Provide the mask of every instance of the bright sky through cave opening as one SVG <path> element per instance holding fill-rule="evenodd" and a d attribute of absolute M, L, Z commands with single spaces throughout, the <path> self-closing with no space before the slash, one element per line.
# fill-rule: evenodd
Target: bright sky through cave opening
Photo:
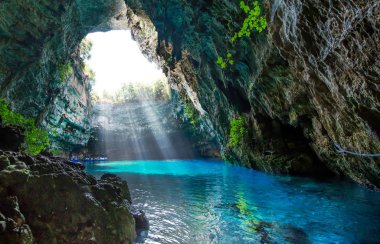
<path fill-rule="evenodd" d="M 126 83 L 141 83 L 150 84 L 164 77 L 162 70 L 157 67 L 157 65 L 149 61 L 141 52 L 137 43 L 132 39 L 130 30 L 117 30 L 119 31 L 100 32 L 92 33 L 86 36 L 92 41 L 93 44 L 91 52 L 91 57 L 87 62 L 91 69 L 95 71 L 95 84 L 93 88 L 94 93 L 99 96 L 103 95 L 105 91 L 110 94 L 114 94 Z"/>

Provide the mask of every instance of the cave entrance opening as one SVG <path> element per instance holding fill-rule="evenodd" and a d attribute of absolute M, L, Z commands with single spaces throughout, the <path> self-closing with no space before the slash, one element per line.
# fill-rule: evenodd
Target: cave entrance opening
<path fill-rule="evenodd" d="M 170 89 L 166 77 L 158 66 L 150 61 L 142 54 L 137 42 L 133 40 L 130 30 L 120 30 L 116 31 L 90 33 L 80 44 L 80 54 L 85 62 L 84 72 L 92 84 L 91 98 L 93 106 L 93 130 L 87 151 L 88 157 L 106 157 L 112 160 L 136 160 L 192 158 L 193 154 L 186 136 L 178 128 L 170 101 Z"/>
<path fill-rule="evenodd" d="M 112 30 L 114 31 L 89 33 L 80 45 L 82 59 L 84 59 L 86 64 L 85 72 L 93 79 L 92 96 L 99 101 L 113 103 L 121 102 L 125 99 L 131 99 L 136 98 L 132 95 L 144 95 L 142 94 L 122 94 L 122 90 L 132 86 L 137 90 L 142 87 L 149 88 L 153 88 L 160 83 L 166 88 L 166 93 L 168 93 L 167 88 L 167 83 L 166 78 L 161 69 L 155 63 L 151 62 L 144 56 L 139 48 L 138 43 L 132 39 L 131 30 Z M 124 95 L 129 95 L 133 97 L 121 97 Z"/>

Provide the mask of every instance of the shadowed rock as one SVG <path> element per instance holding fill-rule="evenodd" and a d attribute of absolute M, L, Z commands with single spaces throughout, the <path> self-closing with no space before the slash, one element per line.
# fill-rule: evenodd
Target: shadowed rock
<path fill-rule="evenodd" d="M 21 146 L 24 141 L 24 130 L 19 127 L 15 127 L 7 126 L 5 127 L 1 126 L 1 122 L 0 125 L 0 149 L 4 150 L 13 151 L 19 151 L 21 148 Z"/>
<path fill-rule="evenodd" d="M 33 239 L 36 243 L 132 243 L 136 236 L 135 221 L 131 213 L 131 200 L 127 183 L 116 176 L 107 174 L 97 181 L 93 176 L 85 174 L 80 167 L 59 158 L 50 159 L 44 156 L 32 157 L 18 153 L 0 151 L 0 210 L 0 243 L 32 243 Z"/>

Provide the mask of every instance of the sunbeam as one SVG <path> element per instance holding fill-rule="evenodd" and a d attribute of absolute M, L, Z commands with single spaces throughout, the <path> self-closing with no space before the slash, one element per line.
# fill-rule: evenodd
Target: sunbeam
<path fill-rule="evenodd" d="M 94 82 L 93 86 L 94 120 L 94 126 L 100 128 L 101 139 L 96 143 L 103 145 L 95 147 L 102 150 L 95 152 L 89 152 L 89 157 L 97 158 L 101 155 L 106 155 L 111 159 L 126 160 L 163 159 L 194 158 L 193 150 L 188 140 L 180 128 L 179 123 L 175 118 L 170 99 L 170 90 L 163 72 L 143 56 L 136 42 L 132 40 L 130 31 L 112 31 L 110 32 L 89 34 L 82 43 L 83 48 L 87 49 L 85 61 L 93 77 Z"/>

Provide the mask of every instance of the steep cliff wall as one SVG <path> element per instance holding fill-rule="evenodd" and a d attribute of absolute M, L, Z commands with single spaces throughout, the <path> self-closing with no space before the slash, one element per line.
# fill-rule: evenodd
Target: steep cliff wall
<path fill-rule="evenodd" d="M 92 113 L 92 106 L 89 92 L 90 88 L 83 73 L 79 67 L 74 69 L 68 75 L 62 83 L 59 92 L 52 99 L 45 108 L 43 114 L 42 124 L 48 131 L 52 138 L 53 148 L 67 152 L 79 147 L 84 146 L 88 141 L 90 136 Z"/>
<path fill-rule="evenodd" d="M 174 1 L 126 1 L 129 5 L 148 14 L 157 28 L 159 40 L 158 54 L 164 58 L 170 80 L 182 98 L 191 101 L 199 111 L 206 125 L 211 124 L 225 150 L 226 155 L 232 160 L 236 159 L 243 164 L 271 172 L 286 172 L 296 174 L 328 174 L 328 170 L 346 175 L 358 182 L 374 187 L 380 187 L 379 160 L 375 158 L 336 154 L 334 143 L 355 152 L 376 153 L 380 152 L 379 129 L 379 63 L 376 58 L 379 54 L 379 43 L 380 5 L 379 1 L 346 1 L 342 2 L 320 1 L 267 1 L 263 4 L 269 24 L 268 31 L 243 40 L 236 45 L 235 65 L 231 70 L 223 71 L 214 63 L 219 55 L 224 57 L 229 39 L 242 22 L 237 4 L 229 1 Z M 244 144 L 238 148 L 226 147 L 228 141 L 229 121 L 240 114 L 245 116 L 250 131 Z"/>
<path fill-rule="evenodd" d="M 79 63 L 78 46 L 82 38 L 89 32 L 89 28 L 94 28 L 101 23 L 107 24 L 108 18 L 119 11 L 121 5 L 112 1 L 105 3 L 105 7 L 99 6 L 101 14 L 91 18 L 92 26 L 88 25 L 86 17 L 80 14 L 86 11 L 91 4 L 87 2 L 63 1 L 54 2 L 44 1 L 7 1 L 0 2 L 0 56 L 2 61 L 0 65 L 0 96 L 11 102 L 12 109 L 28 117 L 36 118 L 37 123 L 47 128 L 53 143 L 53 147 L 66 151 L 78 146 L 82 146 L 88 141 L 90 129 L 91 109 L 89 89 Z"/>
<path fill-rule="evenodd" d="M 277 0 L 261 2 L 269 24 L 267 31 L 241 40 L 235 47 L 235 65 L 230 69 L 223 71 L 215 62 L 218 56 L 225 55 L 229 39 L 242 23 L 243 18 L 237 2 L 225 0 L 216 1 L 150 0 L 126 0 L 127 7 L 121 0 L 86 0 L 61 2 L 5 0 L 0 3 L 0 29 L 1 41 L 0 88 L 1 96 L 12 100 L 15 109 L 27 115 L 43 118 L 44 110 L 54 100 L 50 97 L 62 90 L 56 86 L 57 66 L 66 62 L 86 33 L 99 30 L 130 28 L 145 55 L 162 66 L 181 101 L 192 104 L 197 109 L 200 121 L 198 127 L 218 140 L 227 158 L 241 164 L 271 172 L 281 172 L 297 174 L 325 174 L 330 171 L 348 176 L 357 182 L 373 187 L 380 187 L 379 162 L 376 158 L 342 155 L 335 152 L 334 143 L 352 151 L 371 153 L 380 153 L 379 128 L 380 119 L 379 90 L 379 42 L 380 6 L 378 1 Z M 247 124 L 248 132 L 243 144 L 237 148 L 228 147 L 229 121 L 242 114 Z"/>

